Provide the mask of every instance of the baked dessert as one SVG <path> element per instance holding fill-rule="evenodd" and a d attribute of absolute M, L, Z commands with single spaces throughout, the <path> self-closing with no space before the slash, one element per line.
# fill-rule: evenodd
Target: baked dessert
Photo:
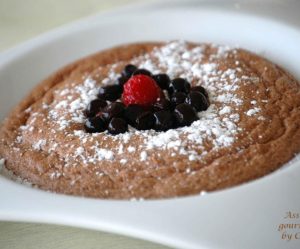
<path fill-rule="evenodd" d="M 0 157 L 5 159 L 6 167 L 16 175 L 43 189 L 65 194 L 104 198 L 128 199 L 133 198 L 162 198 L 188 195 L 230 187 L 261 177 L 280 167 L 300 151 L 300 88 L 298 82 L 282 68 L 263 58 L 245 50 L 210 44 L 195 44 L 179 41 L 164 43 L 143 43 L 121 46 L 106 50 L 80 60 L 58 71 L 38 85 L 11 113 L 1 126 L 0 135 Z M 132 110 L 126 110 L 133 104 L 138 104 L 148 113 L 146 121 L 136 121 L 141 114 Z M 153 115 L 160 110 L 168 112 L 171 116 L 166 117 L 166 112 L 153 120 Z M 145 87 L 133 86 L 139 82 L 145 82 Z M 166 99 L 172 108 L 159 102 Z M 180 82 L 178 90 L 174 84 L 178 77 Z M 194 89 L 198 94 L 191 100 Z M 186 107 L 180 107 L 176 115 L 176 109 L 180 104 Z M 195 107 L 201 97 L 199 109 Z M 178 96 L 173 97 L 176 92 L 181 92 Z M 111 105 L 119 105 L 117 110 Z M 112 118 L 118 119 L 112 123 Z M 103 115 L 109 120 L 105 121 Z"/>

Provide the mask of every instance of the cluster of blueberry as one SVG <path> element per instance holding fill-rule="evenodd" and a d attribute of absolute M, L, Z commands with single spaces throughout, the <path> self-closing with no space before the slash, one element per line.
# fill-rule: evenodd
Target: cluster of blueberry
<path fill-rule="evenodd" d="M 189 82 L 182 78 L 176 78 L 171 80 L 167 74 L 158 74 L 154 75 L 146 69 L 138 69 L 136 66 L 129 64 L 124 69 L 118 80 L 117 84 L 105 86 L 100 88 L 97 99 L 92 100 L 89 104 L 85 113 L 87 119 L 85 125 L 86 132 L 102 132 L 108 130 L 112 134 L 125 133 L 128 129 L 128 124 L 139 130 L 143 130 L 154 129 L 158 131 L 165 131 L 172 128 L 187 126 L 198 119 L 197 112 L 206 110 L 209 105 L 208 95 L 205 89 L 201 86 L 191 87 Z M 166 96 L 163 91 L 167 92 Z"/>

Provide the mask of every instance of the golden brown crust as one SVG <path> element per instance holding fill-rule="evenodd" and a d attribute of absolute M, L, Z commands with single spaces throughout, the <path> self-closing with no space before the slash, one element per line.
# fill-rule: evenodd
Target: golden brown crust
<path fill-rule="evenodd" d="M 215 53 L 215 48 L 209 45 L 204 45 L 202 64 L 215 62 L 219 71 L 225 72 L 233 68 L 237 80 L 235 84 L 228 74 L 226 85 L 238 84 L 238 88 L 232 91 L 243 104 L 236 104 L 229 100 L 228 106 L 240 116 L 233 125 L 237 126 L 228 138 L 235 138 L 228 146 L 213 146 L 213 139 L 216 135 L 205 137 L 202 145 L 194 144 L 187 139 L 183 131 L 180 140 L 187 142 L 183 147 L 189 151 L 197 152 L 197 160 L 189 160 L 190 155 L 182 154 L 172 148 L 152 148 L 147 151 L 148 157 L 145 163 L 139 159 L 140 153 L 145 150 L 145 146 L 141 148 L 135 145 L 144 143 L 142 135 L 131 136 L 128 143 L 124 143 L 124 151 L 118 154 L 115 149 L 121 143 L 106 135 L 98 135 L 97 140 L 104 149 L 114 148 L 114 160 L 102 160 L 92 163 L 80 161 L 80 155 L 69 162 L 66 155 L 75 153 L 76 148 L 82 145 L 80 139 L 67 135 L 75 130 L 83 129 L 81 124 L 73 124 L 67 128 L 66 133 L 59 132 L 51 134 L 54 126 L 46 118 L 49 111 L 42 108 L 43 102 L 50 106 L 61 97 L 57 92 L 61 92 L 66 86 L 75 87 L 82 84 L 83 78 L 89 75 L 100 82 L 108 73 L 112 64 L 117 63 L 116 71 L 120 71 L 125 64 L 140 56 L 152 52 L 154 47 L 162 47 L 161 43 L 145 43 L 118 47 L 101 52 L 76 62 L 60 70 L 37 86 L 11 113 L 5 120 L 0 131 L 0 157 L 6 158 L 6 167 L 22 178 L 26 179 L 44 189 L 67 194 L 106 198 L 130 198 L 134 197 L 157 198 L 180 196 L 230 187 L 265 175 L 275 170 L 293 157 L 300 149 L 300 88 L 298 82 L 281 68 L 266 60 L 245 50 L 239 49 L 229 52 L 229 56 L 211 59 L 211 55 Z M 218 117 L 222 117 L 220 104 L 214 96 L 211 103 L 216 106 Z M 23 130 L 19 127 L 31 124 L 35 127 L 33 131 Z M 42 138 L 46 138 L 47 144 L 40 144 L 33 150 L 34 144 Z M 58 149 L 51 150 L 52 136 L 58 144 Z M 130 146 L 135 146 L 135 151 L 131 153 L 127 151 Z M 125 165 L 119 162 L 125 157 L 127 161 Z M 257 109 L 253 108 L 251 101 L 255 101 Z M 88 150 L 89 140 L 83 147 Z M 197 45 L 189 45 L 190 50 Z M 33 113 L 39 113 L 35 119 Z M 69 147 L 63 146 L 69 143 Z M 21 134 L 22 140 L 18 139 Z M 230 125 L 224 128 L 229 129 Z"/>

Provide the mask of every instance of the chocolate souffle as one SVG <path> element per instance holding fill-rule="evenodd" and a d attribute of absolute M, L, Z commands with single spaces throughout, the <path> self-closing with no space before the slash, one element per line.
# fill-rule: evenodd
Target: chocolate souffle
<path fill-rule="evenodd" d="M 38 85 L 10 114 L 1 126 L 0 135 L 0 157 L 5 159 L 5 167 L 19 177 L 43 189 L 59 193 L 100 198 L 126 199 L 137 198 L 165 198 L 188 195 L 227 188 L 264 176 L 280 167 L 300 151 L 300 88 L 298 82 L 282 68 L 259 56 L 239 48 L 233 48 L 211 44 L 195 44 L 179 41 L 164 43 L 142 43 L 120 46 L 97 53 L 65 67 L 52 75 Z"/>

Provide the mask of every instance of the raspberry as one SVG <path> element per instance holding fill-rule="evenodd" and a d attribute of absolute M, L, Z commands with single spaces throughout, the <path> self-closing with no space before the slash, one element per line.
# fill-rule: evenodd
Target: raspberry
<path fill-rule="evenodd" d="M 124 85 L 124 89 L 123 93 L 122 98 L 123 103 L 127 106 L 131 104 L 137 104 L 146 107 L 151 105 L 154 104 L 161 95 L 161 91 L 159 87 L 154 80 L 150 77 L 146 75 L 140 74 L 131 77 Z"/>

